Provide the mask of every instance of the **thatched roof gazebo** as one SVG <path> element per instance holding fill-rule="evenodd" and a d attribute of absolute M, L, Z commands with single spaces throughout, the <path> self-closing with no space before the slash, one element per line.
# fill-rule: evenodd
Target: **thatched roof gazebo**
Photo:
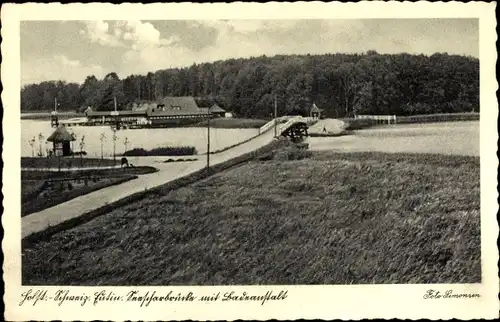
<path fill-rule="evenodd" d="M 310 111 L 310 117 L 316 118 L 320 118 L 321 116 L 321 112 L 322 110 L 317 107 L 315 103 L 313 103 L 313 105 Z"/>
<path fill-rule="evenodd" d="M 46 140 L 53 143 L 53 152 L 57 155 L 67 156 L 71 155 L 71 150 L 70 146 L 71 142 L 76 140 L 74 136 L 68 132 L 64 126 L 60 125 Z"/>

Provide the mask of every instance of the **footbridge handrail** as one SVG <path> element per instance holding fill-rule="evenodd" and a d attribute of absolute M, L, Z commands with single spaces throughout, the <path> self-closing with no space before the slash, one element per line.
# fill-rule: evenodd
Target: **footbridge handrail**
<path fill-rule="evenodd" d="M 276 121 L 276 123 L 280 123 L 285 121 L 285 123 L 277 126 L 278 130 L 278 131 L 277 135 L 281 135 L 284 131 L 294 124 L 298 122 L 303 122 L 309 125 L 309 124 L 313 122 L 313 118 L 309 118 L 300 116 L 283 116 L 272 120 L 265 124 L 261 127 L 259 129 L 259 133 L 261 134 L 273 128 Z"/>
<path fill-rule="evenodd" d="M 261 127 L 259 129 L 259 133 L 263 133 L 267 131 L 273 127 L 275 123 L 275 119 L 272 120 L 265 124 Z"/>
<path fill-rule="evenodd" d="M 287 122 L 280 126 L 278 130 L 278 136 L 280 135 L 289 128 L 296 123 L 300 122 L 305 123 L 307 123 L 307 119 L 301 116 L 296 116 L 291 118 L 287 121 Z"/>

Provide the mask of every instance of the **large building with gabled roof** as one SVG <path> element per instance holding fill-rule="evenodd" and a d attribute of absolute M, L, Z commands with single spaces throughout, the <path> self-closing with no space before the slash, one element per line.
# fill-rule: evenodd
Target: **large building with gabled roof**
<path fill-rule="evenodd" d="M 193 97 L 164 97 L 154 102 L 145 103 L 135 106 L 133 110 L 105 111 L 94 111 L 90 108 L 85 111 L 86 115 L 90 122 L 105 124 L 109 124 L 115 122 L 126 124 L 143 126 L 147 125 L 152 126 L 165 126 L 169 124 L 204 119 L 210 117 L 217 117 L 224 116 L 225 112 L 223 109 L 215 105 L 213 108 L 200 108 Z"/>

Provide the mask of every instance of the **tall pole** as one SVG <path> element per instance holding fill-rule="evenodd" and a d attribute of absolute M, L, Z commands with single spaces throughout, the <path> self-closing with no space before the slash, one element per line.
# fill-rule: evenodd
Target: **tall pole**
<path fill-rule="evenodd" d="M 40 148 L 38 149 L 40 149 L 39 156 L 42 157 L 43 155 L 42 146 L 42 142 L 44 138 L 43 134 L 41 133 L 40 132 L 38 137 L 39 139 L 39 144 Z"/>
<path fill-rule="evenodd" d="M 116 131 L 116 127 L 113 131 L 113 138 L 112 136 L 113 142 L 113 160 L 116 161 L 116 138 L 117 140 Z"/>
<path fill-rule="evenodd" d="M 101 161 L 103 158 L 103 142 L 105 139 L 105 133 L 101 133 L 100 137 L 101 145 Z"/>
<path fill-rule="evenodd" d="M 274 102 L 274 137 L 277 137 L 277 95 L 275 95 Z"/>
<path fill-rule="evenodd" d="M 83 151 L 85 143 L 84 144 L 85 135 L 83 135 L 79 144 L 80 146 L 80 166 L 83 167 Z"/>
<path fill-rule="evenodd" d="M 54 111 L 57 112 L 57 97 L 55 97 L 54 100 L 55 101 L 54 104 Z"/>
<path fill-rule="evenodd" d="M 210 166 L 210 106 L 208 109 L 208 113 L 207 130 L 207 168 L 211 167 Z"/>
<path fill-rule="evenodd" d="M 114 111 L 117 111 L 117 105 L 116 96 L 114 96 Z"/>

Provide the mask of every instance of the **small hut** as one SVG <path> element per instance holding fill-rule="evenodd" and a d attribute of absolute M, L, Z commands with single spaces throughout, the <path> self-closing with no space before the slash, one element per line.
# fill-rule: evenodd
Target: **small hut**
<path fill-rule="evenodd" d="M 76 140 L 74 136 L 67 131 L 65 127 L 61 125 L 57 127 L 57 128 L 46 140 L 53 143 L 53 151 L 55 155 L 60 156 L 68 156 L 72 154 L 71 147 L 71 142 Z"/>
<path fill-rule="evenodd" d="M 211 114 L 216 116 L 217 117 L 225 117 L 226 111 L 220 107 L 216 104 L 215 104 L 210 107 L 210 112 Z"/>
<path fill-rule="evenodd" d="M 313 105 L 310 111 L 310 117 L 317 118 L 321 118 L 321 109 L 318 108 L 314 102 Z"/>

